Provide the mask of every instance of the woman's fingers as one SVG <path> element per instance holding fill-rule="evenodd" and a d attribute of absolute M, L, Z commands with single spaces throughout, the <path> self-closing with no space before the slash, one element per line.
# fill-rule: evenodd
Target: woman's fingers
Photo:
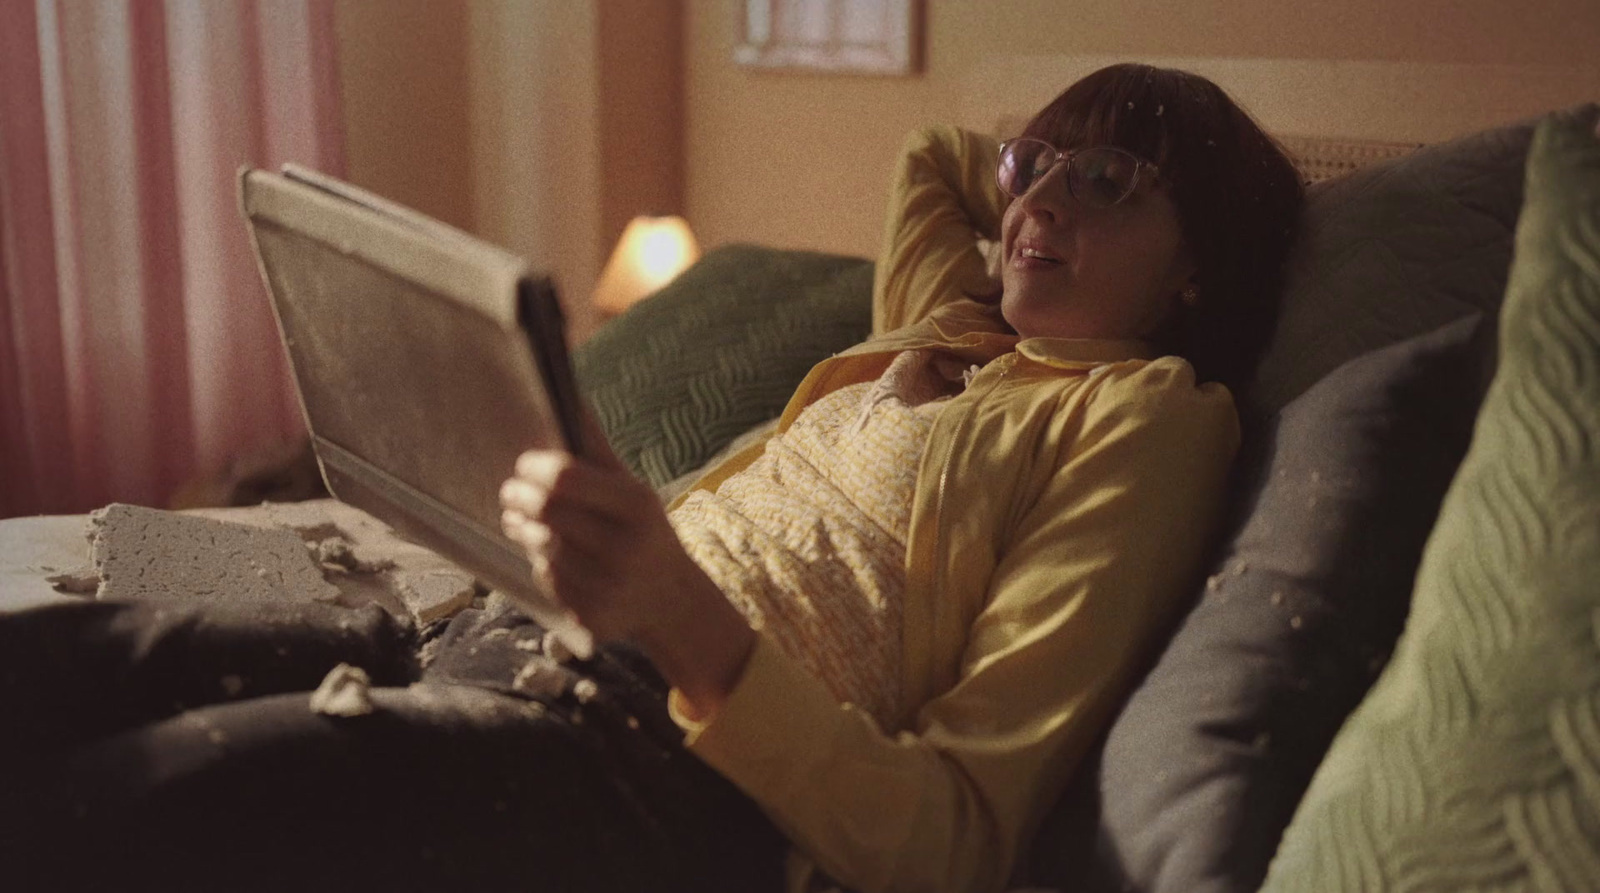
<path fill-rule="evenodd" d="M 524 548 L 536 574 L 552 595 L 602 639 L 632 638 L 661 623 L 665 606 L 680 597 L 680 582 L 698 572 L 676 536 L 654 491 L 621 466 L 613 468 L 559 451 L 540 451 L 524 453 L 501 489 L 502 527 L 508 537 Z"/>
<path fill-rule="evenodd" d="M 652 491 L 623 468 L 605 468 L 558 451 L 528 451 L 518 458 L 514 476 L 503 485 L 500 496 L 503 507 L 517 509 L 531 518 L 544 520 L 543 515 L 553 506 L 564 510 L 579 509 L 611 517 L 620 522 L 627 521 L 646 508 L 640 501 L 659 503 Z"/>

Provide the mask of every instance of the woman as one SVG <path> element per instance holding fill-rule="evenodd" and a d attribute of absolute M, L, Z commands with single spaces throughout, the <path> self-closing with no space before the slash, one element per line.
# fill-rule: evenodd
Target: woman
<path fill-rule="evenodd" d="M 1302 191 L 1285 157 L 1219 89 L 1194 75 L 1119 65 L 1075 83 L 1005 146 L 948 128 L 913 137 L 897 171 L 875 291 L 876 338 L 818 366 L 798 389 L 773 438 L 720 466 L 668 512 L 603 449 L 581 460 L 557 453 L 527 453 L 502 491 L 507 534 L 525 544 L 537 572 L 576 614 L 608 647 L 595 659 L 529 674 L 540 631 L 506 606 L 465 612 L 427 640 L 430 659 L 415 667 L 412 638 L 379 616 L 299 616 L 291 629 L 209 610 L 202 615 L 136 605 L 85 604 L 22 613 L 0 622 L 0 698 L 16 725 L 0 742 L 0 782 L 18 788 L 0 842 L 59 889 L 80 881 L 139 887 L 393 889 L 804 889 L 830 878 L 855 889 L 991 890 L 1005 885 L 1028 838 L 1174 612 L 1201 559 L 1238 434 L 1230 396 L 1260 349 Z M 370 715 L 341 719 L 309 713 L 304 692 L 337 660 L 362 664 L 376 677 Z M 1000 289 L 987 277 L 975 232 L 1000 243 Z"/>
<path fill-rule="evenodd" d="M 671 708 L 693 752 L 745 791 L 795 844 L 792 878 L 818 869 L 857 889 L 996 889 L 1180 601 L 1201 560 L 1239 435 L 1228 388 L 1248 374 L 1272 321 L 1270 310 L 1302 194 L 1297 174 L 1278 148 L 1213 84 L 1192 75 L 1127 64 L 1096 72 L 1067 90 L 1003 147 L 949 128 L 914 136 L 899 166 L 875 291 L 877 338 L 818 366 L 798 389 L 772 439 L 715 470 L 669 514 L 610 455 L 580 460 L 554 451 L 526 453 L 502 491 L 505 532 L 522 543 L 552 591 L 602 639 L 635 641 L 672 685 Z M 973 232 L 1000 242 L 999 305 L 965 297 L 992 292 Z"/>

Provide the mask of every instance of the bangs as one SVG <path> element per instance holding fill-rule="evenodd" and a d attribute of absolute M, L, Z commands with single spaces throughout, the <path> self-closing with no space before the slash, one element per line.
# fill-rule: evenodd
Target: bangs
<path fill-rule="evenodd" d="M 1187 73 L 1137 64 L 1119 64 L 1100 69 L 1077 82 L 1031 120 L 1022 135 L 1046 140 L 1062 150 L 1111 145 L 1150 161 L 1169 175 L 1179 173 L 1171 166 L 1197 139 L 1203 141 L 1207 135 L 1195 133 L 1197 126 L 1204 129 L 1210 114 L 1204 91 L 1194 88 Z"/>

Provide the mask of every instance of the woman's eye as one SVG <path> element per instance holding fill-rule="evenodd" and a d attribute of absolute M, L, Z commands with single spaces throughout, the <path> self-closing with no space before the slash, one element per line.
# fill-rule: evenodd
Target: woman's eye
<path fill-rule="evenodd" d="M 1102 175 L 1096 175 L 1088 178 L 1088 184 L 1089 188 L 1097 199 L 1108 204 L 1114 202 L 1123 197 L 1124 190 L 1122 184 L 1110 176 Z"/>

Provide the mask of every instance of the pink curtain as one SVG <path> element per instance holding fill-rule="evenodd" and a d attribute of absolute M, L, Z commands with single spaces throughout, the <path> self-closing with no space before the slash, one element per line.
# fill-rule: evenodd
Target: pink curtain
<path fill-rule="evenodd" d="M 219 473 L 235 460 L 303 436 L 303 422 L 235 197 L 237 168 L 295 161 L 338 175 L 344 166 L 331 0 L 0 0 L 0 326 L 0 516 L 83 511 L 115 500 L 161 506 L 185 480 Z"/>

